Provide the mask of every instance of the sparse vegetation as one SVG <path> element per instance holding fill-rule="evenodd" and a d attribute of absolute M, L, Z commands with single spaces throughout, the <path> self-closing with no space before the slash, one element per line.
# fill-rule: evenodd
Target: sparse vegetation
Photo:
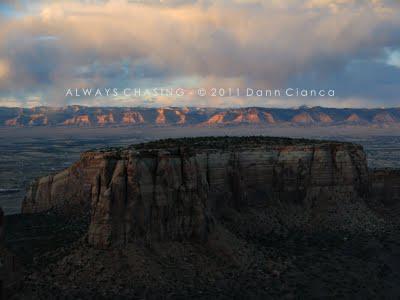
<path fill-rule="evenodd" d="M 253 146 L 274 145 L 299 145 L 320 144 L 332 141 L 320 140 L 315 140 L 299 138 L 274 137 L 264 136 L 212 136 L 210 137 L 189 137 L 174 139 L 164 139 L 132 145 L 128 148 L 139 149 L 160 149 L 177 147 L 204 148 L 220 148 L 243 147 Z"/>

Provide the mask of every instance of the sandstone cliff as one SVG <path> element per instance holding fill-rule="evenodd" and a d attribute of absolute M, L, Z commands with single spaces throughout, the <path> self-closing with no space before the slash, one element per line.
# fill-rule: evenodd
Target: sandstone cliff
<path fill-rule="evenodd" d="M 300 207 L 309 222 L 317 220 L 322 214 L 328 217 L 333 210 L 340 210 L 340 203 L 363 202 L 362 198 L 368 193 L 368 172 L 365 155 L 361 146 L 348 143 L 322 142 L 273 138 L 233 138 L 207 138 L 168 140 L 133 146 L 125 149 L 113 149 L 84 153 L 79 161 L 63 172 L 39 179 L 32 184 L 23 203 L 22 213 L 33 213 L 52 209 L 64 212 L 90 210 L 92 219 L 87 237 L 90 243 L 99 247 L 106 247 L 113 244 L 123 244 L 133 240 L 176 240 L 189 239 L 206 240 L 225 210 L 244 211 L 251 209 L 270 211 L 274 205 Z"/>
<path fill-rule="evenodd" d="M 187 126 L 233 126 L 237 125 L 270 126 L 364 126 L 379 126 L 398 128 L 400 124 L 400 108 L 358 109 L 342 109 L 318 107 L 280 108 L 247 107 L 237 108 L 166 107 L 162 108 L 122 107 L 89 107 L 73 105 L 75 106 L 58 107 L 11 108 L 0 107 L 0 126 L 15 127 L 50 126 L 86 127 L 129 126 L 164 126 L 169 125 L 182 127 Z"/>

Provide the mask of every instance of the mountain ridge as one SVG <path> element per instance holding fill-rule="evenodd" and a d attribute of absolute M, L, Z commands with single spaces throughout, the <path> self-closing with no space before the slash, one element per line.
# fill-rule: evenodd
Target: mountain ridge
<path fill-rule="evenodd" d="M 394 127 L 400 124 L 400 108 L 336 108 L 314 107 L 282 108 L 253 107 L 233 108 L 193 107 L 159 107 L 155 108 L 135 107 L 93 107 L 74 105 L 63 107 L 57 107 L 43 106 L 31 108 L 16 108 L 0 107 L 0 127 L 64 126 L 91 127 L 147 125 L 164 126 L 170 125 L 181 126 L 234 126 L 245 124 L 275 126 L 335 126 L 339 125 L 348 126 L 356 125 L 365 126 L 385 126 Z"/>

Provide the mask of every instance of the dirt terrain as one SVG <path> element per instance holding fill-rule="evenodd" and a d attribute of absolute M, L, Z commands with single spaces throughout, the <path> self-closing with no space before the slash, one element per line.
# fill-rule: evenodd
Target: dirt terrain
<path fill-rule="evenodd" d="M 45 215 L 7 217 L 7 243 L 12 250 L 25 260 L 24 287 L 15 295 L 15 299 L 157 299 L 161 298 L 174 299 L 194 298 L 199 299 L 266 299 L 302 299 L 307 298 L 362 299 L 371 298 L 392 299 L 400 296 L 400 226 L 388 218 L 385 227 L 371 234 L 357 234 L 322 232 L 311 234 L 294 230 L 286 233 L 263 236 L 248 233 L 246 228 L 236 226 L 230 221 L 222 228 L 218 238 L 211 240 L 205 245 L 194 242 L 173 242 L 154 244 L 150 249 L 147 245 L 133 244 L 123 248 L 116 248 L 109 251 L 92 249 L 80 235 L 87 224 L 77 220 L 67 221 L 57 216 Z"/>

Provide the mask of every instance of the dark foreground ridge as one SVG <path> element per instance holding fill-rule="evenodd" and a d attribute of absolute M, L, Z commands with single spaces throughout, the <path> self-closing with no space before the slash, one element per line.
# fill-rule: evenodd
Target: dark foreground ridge
<path fill-rule="evenodd" d="M 39 179 L 32 184 L 24 201 L 22 216 L 8 217 L 11 224 L 18 218 L 20 226 L 9 226 L 7 244 L 20 257 L 25 255 L 26 269 L 23 287 L 17 294 L 19 298 L 77 297 L 86 298 L 189 298 L 302 298 L 330 296 L 336 298 L 390 298 L 399 296 L 400 270 L 398 213 L 400 209 L 400 172 L 393 170 L 369 170 L 362 147 L 356 144 L 321 141 L 252 137 L 223 137 L 219 138 L 192 138 L 151 142 L 120 149 L 115 148 L 83 153 L 80 160 L 62 172 Z M 39 235 L 32 252 L 34 259 L 26 259 L 26 249 L 31 243 L 36 231 Z"/>

